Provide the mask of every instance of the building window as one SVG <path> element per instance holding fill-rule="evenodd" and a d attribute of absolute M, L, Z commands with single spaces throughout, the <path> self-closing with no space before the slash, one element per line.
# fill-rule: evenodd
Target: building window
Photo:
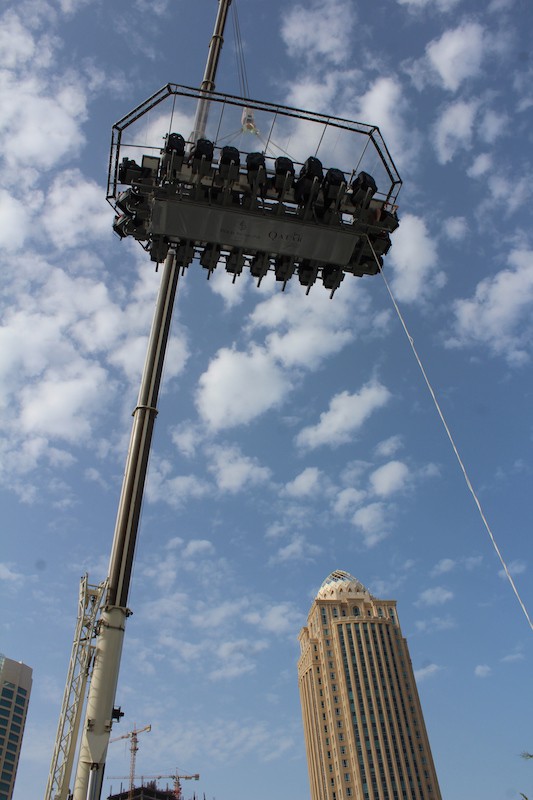
<path fill-rule="evenodd" d="M 344 774 L 344 778 L 346 782 L 350 781 L 350 775 L 348 772 Z"/>
<path fill-rule="evenodd" d="M 355 606 L 352 610 L 352 615 L 356 617 L 360 616 L 360 612 L 361 614 L 359 607 Z"/>
<path fill-rule="evenodd" d="M 339 733 L 338 736 L 339 741 L 344 741 L 344 735 L 343 733 Z"/>
<path fill-rule="evenodd" d="M 352 794 L 352 791 L 350 787 L 347 787 L 346 790 L 346 794 L 349 798 Z"/>

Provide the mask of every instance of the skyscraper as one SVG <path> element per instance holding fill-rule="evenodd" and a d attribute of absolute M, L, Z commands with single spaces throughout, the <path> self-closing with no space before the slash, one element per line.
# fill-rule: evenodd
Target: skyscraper
<path fill-rule="evenodd" d="M 32 669 L 21 662 L 16 662 L 0 654 L 0 800 L 11 800 L 15 781 L 32 683 Z"/>
<path fill-rule="evenodd" d="M 300 633 L 301 654 L 298 663 L 298 675 L 312 800 L 442 800 L 406 641 L 402 636 L 394 601 L 377 599 L 356 579 L 346 572 L 338 570 L 329 575 L 321 586 L 310 610 L 307 624 Z"/>

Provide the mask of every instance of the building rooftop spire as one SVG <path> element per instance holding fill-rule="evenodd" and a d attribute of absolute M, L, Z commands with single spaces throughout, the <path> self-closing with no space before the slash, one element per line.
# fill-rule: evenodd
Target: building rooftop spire
<path fill-rule="evenodd" d="M 321 585 L 316 598 L 329 599 L 341 599 L 363 593 L 371 596 L 367 588 L 358 580 L 346 571 L 340 570 L 335 570 L 328 575 Z"/>

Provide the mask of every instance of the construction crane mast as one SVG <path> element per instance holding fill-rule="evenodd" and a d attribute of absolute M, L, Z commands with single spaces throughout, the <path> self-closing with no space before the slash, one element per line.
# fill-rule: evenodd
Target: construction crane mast
<path fill-rule="evenodd" d="M 110 739 L 110 743 L 125 739 L 130 739 L 130 763 L 129 786 L 129 800 L 132 800 L 134 787 L 135 776 L 136 758 L 139 747 L 138 746 L 138 734 L 144 732 L 151 732 L 151 725 L 148 725 L 140 729 L 135 728 L 131 731 L 121 736 Z"/>

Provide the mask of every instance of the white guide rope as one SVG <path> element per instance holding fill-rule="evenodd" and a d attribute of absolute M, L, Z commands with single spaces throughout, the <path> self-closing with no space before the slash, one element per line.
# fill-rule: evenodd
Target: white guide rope
<path fill-rule="evenodd" d="M 523 602 L 507 565 L 503 557 L 487 520 L 479 499 L 469 477 L 466 469 L 438 401 L 415 346 L 413 338 L 410 334 L 406 324 L 387 280 L 380 266 L 375 252 L 370 240 L 366 237 L 394 307 L 399 318 L 416 360 L 452 447 L 464 477 L 467 486 L 473 498 L 485 528 L 488 534 L 501 565 L 531 629 L 533 630 L 533 623 Z"/>

